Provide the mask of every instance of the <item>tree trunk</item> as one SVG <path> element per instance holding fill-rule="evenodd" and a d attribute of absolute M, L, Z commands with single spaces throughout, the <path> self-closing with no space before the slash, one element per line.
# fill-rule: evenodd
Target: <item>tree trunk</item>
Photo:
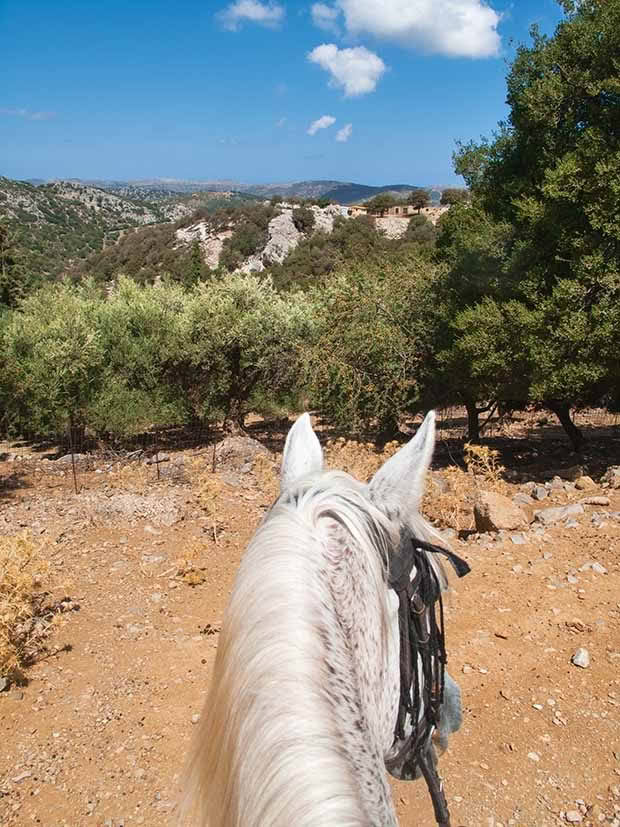
<path fill-rule="evenodd" d="M 467 402 L 465 406 L 467 411 L 468 421 L 468 440 L 473 443 L 479 443 L 480 439 L 479 412 L 475 402 Z"/>
<path fill-rule="evenodd" d="M 564 429 L 570 441 L 573 448 L 576 452 L 580 452 L 583 446 L 585 439 L 580 429 L 574 423 L 571 418 L 570 411 L 570 405 L 565 402 L 548 401 L 545 404 L 557 417 Z"/>

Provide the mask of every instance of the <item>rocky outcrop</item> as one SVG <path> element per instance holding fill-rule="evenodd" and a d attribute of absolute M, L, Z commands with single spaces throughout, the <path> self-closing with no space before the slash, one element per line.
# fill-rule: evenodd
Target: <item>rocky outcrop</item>
<path fill-rule="evenodd" d="M 509 531 L 526 528 L 529 522 L 522 508 L 503 495 L 488 491 L 481 491 L 474 506 L 474 515 L 477 532 L 493 532 L 503 530 Z"/>

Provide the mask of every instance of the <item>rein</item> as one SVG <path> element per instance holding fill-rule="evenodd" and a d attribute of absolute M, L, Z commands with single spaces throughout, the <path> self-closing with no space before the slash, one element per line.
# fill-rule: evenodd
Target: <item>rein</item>
<path fill-rule="evenodd" d="M 388 584 L 395 592 L 399 601 L 398 613 L 400 646 L 400 699 L 392 749 L 397 751 L 385 761 L 387 770 L 397 778 L 408 780 L 424 775 L 432 800 L 438 825 L 449 825 L 450 819 L 446 800 L 436 766 L 436 757 L 431 739 L 434 731 L 439 727 L 441 708 L 444 698 L 446 656 L 443 608 L 439 578 L 426 553 L 441 554 L 448 558 L 460 578 L 470 572 L 470 567 L 463 559 L 446 549 L 418 539 L 411 532 L 403 530 L 399 551 L 390 554 Z M 408 714 L 413 728 L 411 733 L 405 737 L 405 725 Z M 412 581 L 411 573 L 414 568 L 416 573 Z M 436 604 L 440 605 L 437 618 Z"/>

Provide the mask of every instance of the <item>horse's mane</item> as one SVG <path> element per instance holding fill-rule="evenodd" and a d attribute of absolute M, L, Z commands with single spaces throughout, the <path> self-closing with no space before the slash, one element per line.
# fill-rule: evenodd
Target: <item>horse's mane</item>
<path fill-rule="evenodd" d="M 232 827 L 236 825 L 290 825 L 296 827 L 358 827 L 369 823 L 360 801 L 359 780 L 343 753 L 342 726 L 327 689 L 334 680 L 325 652 L 338 650 L 339 631 L 333 632 L 335 592 L 350 590 L 351 565 L 363 572 L 364 623 L 374 618 L 380 624 L 381 658 L 387 658 L 388 600 L 386 584 L 388 548 L 398 542 L 400 516 L 387 515 L 371 502 L 367 487 L 343 472 L 330 471 L 306 476 L 283 492 L 266 516 L 243 557 L 222 626 L 212 682 L 188 774 L 182 816 L 203 827 Z M 435 533 L 418 513 L 406 521 L 416 536 L 431 539 Z M 366 722 L 378 740 L 385 736 L 377 722 Z M 349 674 L 352 663 L 342 662 L 340 674 Z M 430 555 L 433 567 L 439 563 Z"/>

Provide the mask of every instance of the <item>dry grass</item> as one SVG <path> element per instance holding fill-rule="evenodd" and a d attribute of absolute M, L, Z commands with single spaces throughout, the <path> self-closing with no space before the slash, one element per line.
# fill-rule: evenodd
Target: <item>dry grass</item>
<path fill-rule="evenodd" d="M 278 497 L 280 490 L 280 481 L 275 462 L 266 455 L 262 453 L 257 453 L 253 460 L 252 467 L 252 471 L 257 480 L 259 489 L 264 496 L 266 502 L 273 502 Z"/>
<path fill-rule="evenodd" d="M 43 645 L 43 641 L 58 615 L 44 608 L 43 603 L 45 596 L 41 589 L 49 571 L 49 564 L 46 559 L 44 546 L 36 544 L 26 533 L 0 538 L 0 676 L 11 678 L 17 674 L 20 668 L 30 662 Z"/>

